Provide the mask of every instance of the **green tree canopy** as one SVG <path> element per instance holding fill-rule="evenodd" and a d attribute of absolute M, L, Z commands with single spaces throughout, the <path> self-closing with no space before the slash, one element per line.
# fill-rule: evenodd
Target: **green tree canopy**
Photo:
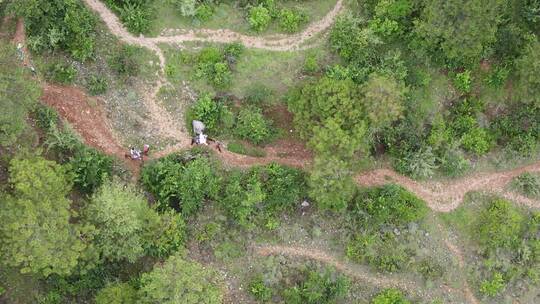
<path fill-rule="evenodd" d="M 517 60 L 516 64 L 518 80 L 519 97 L 522 102 L 533 105 L 536 107 L 540 107 L 540 42 L 534 41 L 527 46 L 521 58 Z"/>
<path fill-rule="evenodd" d="M 221 304 L 223 297 L 217 281 L 218 275 L 213 271 L 195 262 L 191 262 L 178 255 L 175 255 L 168 258 L 163 265 L 157 264 L 151 272 L 143 274 L 141 278 L 140 299 L 140 303 L 145 304 Z"/>
<path fill-rule="evenodd" d="M 95 299 L 95 304 L 132 304 L 136 303 L 137 296 L 136 291 L 133 287 L 126 283 L 114 283 L 100 290 L 97 295 Z"/>
<path fill-rule="evenodd" d="M 401 117 L 404 110 L 405 95 L 407 91 L 403 83 L 398 82 L 390 77 L 376 74 L 372 74 L 367 82 L 362 87 L 362 92 L 364 96 L 363 101 L 369 121 L 371 127 L 378 129 L 388 126 Z"/>
<path fill-rule="evenodd" d="M 95 239 L 95 244 L 103 259 L 114 261 L 125 259 L 132 262 L 143 255 L 145 242 L 144 236 L 146 232 L 146 227 L 153 226 L 159 219 L 156 214 L 148 205 L 144 197 L 132 187 L 115 180 L 104 184 L 92 197 L 91 201 L 85 211 L 87 221 L 96 227 L 97 231 Z"/>
<path fill-rule="evenodd" d="M 0 74 L 0 110 L 0 145 L 12 145 L 27 127 L 26 120 L 28 112 L 36 102 L 40 95 L 40 91 L 35 81 L 31 79 L 29 73 L 25 73 L 25 69 L 19 65 L 14 49 L 10 44 L 1 42 L 0 51 L 0 64 L 2 71 Z"/>
<path fill-rule="evenodd" d="M 13 188 L 13 193 L 0 200 L 0 239 L 2 260 L 4 264 L 21 268 L 21 272 L 25 273 L 29 272 L 41 274 L 45 276 L 55 273 L 61 275 L 68 275 L 78 263 L 78 259 L 86 246 L 81 241 L 82 237 L 77 226 L 70 224 L 72 214 L 70 210 L 70 201 L 66 197 L 71 188 L 71 184 L 64 168 L 57 164 L 39 157 L 28 159 L 15 159 L 11 161 L 9 170 L 10 174 L 10 182 Z"/>
<path fill-rule="evenodd" d="M 442 50 L 443 58 L 453 66 L 474 65 L 488 53 L 491 44 L 495 42 L 497 29 L 506 0 L 433 0 L 427 2 L 420 21 L 416 25 L 416 32 L 423 40 L 427 50 L 431 50 L 432 55 Z"/>

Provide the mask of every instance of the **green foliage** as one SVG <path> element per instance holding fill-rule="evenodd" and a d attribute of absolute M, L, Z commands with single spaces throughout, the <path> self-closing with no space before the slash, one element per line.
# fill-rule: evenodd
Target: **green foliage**
<path fill-rule="evenodd" d="M 537 150 L 540 133 L 540 122 L 537 118 L 540 113 L 540 108 L 517 105 L 507 115 L 498 117 L 492 125 L 492 132 L 500 145 L 505 146 L 511 151 L 515 151 L 522 156 L 531 156 Z"/>
<path fill-rule="evenodd" d="M 214 99 L 210 95 L 206 94 L 199 97 L 197 101 L 191 109 L 194 119 L 202 121 L 205 125 L 208 132 L 216 132 L 221 119 L 222 114 L 224 110 L 224 105 L 220 102 Z"/>
<path fill-rule="evenodd" d="M 376 74 L 372 74 L 362 88 L 363 99 L 363 103 L 372 128 L 380 128 L 391 125 L 395 121 L 401 117 L 404 110 L 404 101 L 407 90 L 403 84 L 396 81 L 391 77 Z"/>
<path fill-rule="evenodd" d="M 258 277 L 249 284 L 249 292 L 254 296 L 256 300 L 264 302 L 269 301 L 272 297 L 272 289 L 266 286 L 262 279 L 263 278 Z"/>
<path fill-rule="evenodd" d="M 154 268 L 151 272 L 143 274 L 141 278 L 141 287 L 139 291 L 139 301 L 143 304 L 152 304 L 156 303 L 171 304 L 218 304 L 222 303 L 223 298 L 221 290 L 218 286 L 218 274 L 212 270 L 197 263 L 188 261 L 180 256 L 176 255 L 168 258 L 163 265 L 156 264 Z"/>
<path fill-rule="evenodd" d="M 266 142 L 270 139 L 273 134 L 271 127 L 271 123 L 266 120 L 260 109 L 253 107 L 246 107 L 241 109 L 238 115 L 235 126 L 235 132 L 238 137 L 249 141 L 255 144 L 261 144 Z"/>
<path fill-rule="evenodd" d="M 516 61 L 516 70 L 518 78 L 518 85 L 517 87 L 519 95 L 519 101 L 536 107 L 540 107 L 540 78 L 537 72 L 540 68 L 540 42 L 535 41 L 527 45 L 522 56 Z"/>
<path fill-rule="evenodd" d="M 112 166 L 113 162 L 111 157 L 104 154 L 92 148 L 83 148 L 76 151 L 75 155 L 71 158 L 69 163 L 73 169 L 74 177 L 74 183 L 83 193 L 90 194 L 96 189 L 101 186 L 105 179 L 111 176 L 112 172 Z"/>
<path fill-rule="evenodd" d="M 134 77 L 140 74 L 140 64 L 137 59 L 138 48 L 134 46 L 128 45 L 123 45 L 117 48 L 109 60 L 109 65 L 111 68 L 113 70 L 121 76 L 126 77 Z"/>
<path fill-rule="evenodd" d="M 274 163 L 262 167 L 254 168 L 252 171 L 257 174 L 262 184 L 263 189 L 266 195 L 265 204 L 268 209 L 275 211 L 279 211 L 287 209 L 294 206 L 304 195 L 305 181 L 304 173 L 300 170 Z"/>
<path fill-rule="evenodd" d="M 53 151 L 59 156 L 60 160 L 64 161 L 68 159 L 74 152 L 84 148 L 82 142 L 80 138 L 65 121 L 62 126 L 53 125 L 47 132 L 47 137 L 44 143 L 47 151 Z"/>
<path fill-rule="evenodd" d="M 320 273 L 312 270 L 307 273 L 305 279 L 297 284 L 295 287 L 289 288 L 284 291 L 284 298 L 286 303 L 295 304 L 327 304 L 334 303 L 347 295 L 349 287 L 349 282 L 346 277 L 334 274 L 328 270 L 324 273 Z"/>
<path fill-rule="evenodd" d="M 300 11 L 292 9 L 284 8 L 279 12 L 278 21 L 280 29 L 286 32 L 291 33 L 298 31 L 301 25 L 307 22 L 308 18 L 306 14 Z"/>
<path fill-rule="evenodd" d="M 249 10 L 248 17 L 248 21 L 252 29 L 257 32 L 261 32 L 265 30 L 268 26 L 272 18 L 268 9 L 261 4 L 253 7 Z"/>
<path fill-rule="evenodd" d="M 485 295 L 492 297 L 496 296 L 498 294 L 505 288 L 506 284 L 502 274 L 498 272 L 497 272 L 495 273 L 494 273 L 491 280 L 486 280 L 482 282 L 480 288 L 480 292 Z"/>
<path fill-rule="evenodd" d="M 149 7 L 147 5 L 139 3 L 141 1 L 125 1 L 124 5 L 118 8 L 120 15 L 120 19 L 126 26 L 129 31 L 135 34 L 145 33 L 149 30 L 152 17 L 152 14 Z"/>
<path fill-rule="evenodd" d="M 474 65 L 486 55 L 491 44 L 496 41 L 496 35 L 497 27 L 500 22 L 504 7 L 504 1 L 497 0 L 490 2 L 487 6 L 484 1 L 474 0 L 436 0 L 427 2 L 420 19 L 415 25 L 415 33 L 420 40 L 423 48 L 437 60 L 442 60 L 453 67 Z"/>
<path fill-rule="evenodd" d="M 2 73 L 0 73 L 0 107 L 3 109 L 0 112 L 0 145 L 7 146 L 14 144 L 17 140 L 28 128 L 26 121 L 27 116 L 29 112 L 34 106 L 40 95 L 40 90 L 38 85 L 25 71 L 19 64 L 15 58 L 16 55 L 14 50 L 9 43 L 3 43 L 0 47 L 0 66 L 2 66 Z"/>
<path fill-rule="evenodd" d="M 185 215 L 190 215 L 195 213 L 201 206 L 203 201 L 207 198 L 216 198 L 219 190 L 219 178 L 217 174 L 217 170 L 214 163 L 202 155 L 193 155 L 190 151 L 183 154 L 172 154 L 166 157 L 150 163 L 143 168 L 142 175 L 142 181 L 147 190 L 155 196 L 158 201 L 158 208 L 162 210 L 172 207 L 180 211 Z"/>
<path fill-rule="evenodd" d="M 256 176 L 250 175 L 244 176 L 241 172 L 235 171 L 230 174 L 230 175 L 225 186 L 224 192 L 224 196 L 220 201 L 221 205 L 234 220 L 239 224 L 243 226 L 248 226 L 252 223 L 252 218 L 258 206 L 261 206 L 265 199 L 266 195 L 262 188 L 262 185 Z"/>
<path fill-rule="evenodd" d="M 311 54 L 307 55 L 304 61 L 303 70 L 307 73 L 315 73 L 319 71 L 320 69 L 319 62 L 318 64 L 317 56 L 314 54 Z"/>
<path fill-rule="evenodd" d="M 309 145 L 320 155 L 338 156 L 344 158 L 348 158 L 363 147 L 366 133 L 365 112 L 357 86 L 350 80 L 338 80 L 324 77 L 316 82 L 308 84 L 297 94 L 289 99 L 289 109 L 294 115 L 294 122 L 303 139 L 309 140 Z"/>
<path fill-rule="evenodd" d="M 94 17 L 81 1 L 71 0 L 21 0 L 21 1 L 11 1 L 11 9 L 19 16 L 24 17 L 28 36 L 28 45 L 35 51 L 47 51 L 64 50 L 70 53 L 75 59 L 83 61 L 89 59 L 93 54 L 94 50 L 95 30 L 96 22 Z"/>
<path fill-rule="evenodd" d="M 195 0 L 170 0 L 170 2 L 174 3 L 182 16 L 192 17 L 196 15 L 197 11 L 197 9 L 196 5 L 197 1 Z"/>
<path fill-rule="evenodd" d="M 540 196 L 540 176 L 529 173 L 524 173 L 514 178 L 512 182 L 512 186 L 525 195 L 529 197 L 535 198 Z"/>
<path fill-rule="evenodd" d="M 88 80 L 87 83 L 87 88 L 90 94 L 93 95 L 100 95 L 105 93 L 108 89 L 108 81 L 105 77 L 97 75 L 91 75 Z"/>
<path fill-rule="evenodd" d="M 335 157 L 322 159 L 317 156 L 314 160 L 314 165 L 309 177 L 308 182 L 309 196 L 317 202 L 319 208 L 339 211 L 345 209 L 353 197 L 356 191 L 356 187 L 351 177 L 352 173 L 348 163 Z"/>
<path fill-rule="evenodd" d="M 357 221 L 361 222 L 364 221 L 368 223 L 369 227 L 376 229 L 382 225 L 388 225 L 401 227 L 413 222 L 421 221 L 427 213 L 428 209 L 425 203 L 414 195 L 398 185 L 392 184 L 388 184 L 383 186 L 366 190 L 365 192 L 360 192 L 352 203 L 350 215 Z"/>
<path fill-rule="evenodd" d="M 196 9 L 195 17 L 200 21 L 203 22 L 207 21 L 210 19 L 214 12 L 214 10 L 212 6 L 202 3 L 204 4 L 199 5 Z"/>
<path fill-rule="evenodd" d="M 488 85 L 494 88 L 498 88 L 502 87 L 508 78 L 509 74 L 510 74 L 510 70 L 507 66 L 503 65 L 501 66 L 497 66 L 493 68 L 489 75 L 487 77 L 485 81 Z"/>
<path fill-rule="evenodd" d="M 474 127 L 462 135 L 461 139 L 461 143 L 464 149 L 471 152 L 475 153 L 477 155 L 483 155 L 491 149 L 492 145 L 492 141 L 493 141 L 491 136 L 486 129 L 478 127 Z"/>
<path fill-rule="evenodd" d="M 440 160 L 441 163 L 439 167 L 446 176 L 453 177 L 461 176 L 471 168 L 471 164 L 469 160 L 465 159 L 464 155 L 459 151 L 455 149 L 447 149 Z"/>
<path fill-rule="evenodd" d="M 39 157 L 28 159 L 15 159 L 11 161 L 9 170 L 10 176 L 9 182 L 12 186 L 12 194 L 1 198 L 3 205 L 0 209 L 0 238 L 2 261 L 5 266 L 20 267 L 21 273 L 34 273 L 46 276 L 53 274 L 65 275 L 70 273 L 78 263 L 78 259 L 87 246 L 80 239 L 84 239 L 78 226 L 70 223 L 73 215 L 70 210 L 70 201 L 66 198 L 71 189 L 68 174 L 64 168 L 57 164 Z"/>
<path fill-rule="evenodd" d="M 397 159 L 394 163 L 394 168 L 399 172 L 413 177 L 419 179 L 426 179 L 432 177 L 438 167 L 436 163 L 437 160 L 430 146 L 426 148 L 421 148 L 415 151 L 404 151 L 400 158 Z"/>
<path fill-rule="evenodd" d="M 182 247 L 186 238 L 186 224 L 181 215 L 169 209 L 160 215 L 159 221 L 155 222 L 155 227 L 148 227 L 149 231 L 145 245 L 145 252 L 152 256 L 162 258 L 168 257 Z"/>
<path fill-rule="evenodd" d="M 228 46 L 222 51 L 214 47 L 207 47 L 202 50 L 197 57 L 197 64 L 195 74 L 195 78 L 206 78 L 215 88 L 223 89 L 230 86 L 232 78 L 231 64 L 235 63 L 238 58 L 237 58 L 241 53 L 240 49 L 233 44 Z"/>
<path fill-rule="evenodd" d="M 143 196 L 139 193 L 131 186 L 125 185 L 115 180 L 111 182 L 104 183 L 92 197 L 90 204 L 86 207 L 85 214 L 86 221 L 96 227 L 97 231 L 95 238 L 95 244 L 100 253 L 101 257 L 106 260 L 113 261 L 126 260 L 131 262 L 135 261 L 144 254 L 143 246 L 144 242 L 143 234 L 147 228 L 148 222 L 152 223 L 156 218 Z"/>
<path fill-rule="evenodd" d="M 481 212 L 476 223 L 476 227 L 478 235 L 478 241 L 483 248 L 488 251 L 493 251 L 499 248 L 515 248 L 520 240 L 522 226 L 524 222 L 524 218 L 520 211 L 509 202 L 502 199 L 495 199 L 490 202 L 487 205 Z"/>
<path fill-rule="evenodd" d="M 407 300 L 401 291 L 397 289 L 391 288 L 384 290 L 372 299 L 371 304 L 411 304 L 411 302 Z"/>
<path fill-rule="evenodd" d="M 457 89 L 461 92 L 465 94 L 469 93 L 471 91 L 472 79 L 471 73 L 469 69 L 464 71 L 456 74 L 454 78 L 454 84 Z"/>
<path fill-rule="evenodd" d="M 136 290 L 133 287 L 126 283 L 114 283 L 100 290 L 95 299 L 95 304 L 132 304 L 136 302 L 137 296 Z"/>
<path fill-rule="evenodd" d="M 48 79 L 58 83 L 66 84 L 70 84 L 74 82 L 75 78 L 77 75 L 77 71 L 73 65 L 60 63 L 56 63 L 49 66 L 46 76 Z"/>

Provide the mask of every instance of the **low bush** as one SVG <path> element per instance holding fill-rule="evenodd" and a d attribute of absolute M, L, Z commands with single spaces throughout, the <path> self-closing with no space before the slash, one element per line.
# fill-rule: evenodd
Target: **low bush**
<path fill-rule="evenodd" d="M 478 127 L 474 127 L 462 135 L 461 140 L 462 147 L 467 151 L 475 153 L 477 155 L 483 155 L 487 153 L 491 149 L 493 140 L 491 136 L 486 129 Z"/>
<path fill-rule="evenodd" d="M 266 198 L 266 194 L 264 191 L 261 183 L 256 176 L 250 175 L 245 175 L 238 171 L 233 171 L 229 176 L 223 191 L 223 197 L 220 201 L 221 205 L 231 218 L 232 218 L 240 225 L 246 227 L 252 225 L 256 210 L 262 208 L 263 203 Z"/>
<path fill-rule="evenodd" d="M 97 75 L 91 75 L 87 81 L 87 88 L 90 94 L 93 95 L 99 95 L 103 94 L 107 91 L 108 87 L 108 81 L 105 77 Z"/>
<path fill-rule="evenodd" d="M 49 66 L 47 70 L 46 77 L 50 80 L 58 83 L 65 84 L 72 84 L 77 76 L 77 70 L 70 64 L 57 63 Z"/>
<path fill-rule="evenodd" d="M 307 22 L 308 18 L 306 14 L 300 11 L 286 8 L 282 8 L 280 12 L 278 18 L 278 22 L 280 29 L 286 32 L 291 33 L 298 31 L 301 25 Z"/>
<path fill-rule="evenodd" d="M 294 286 L 285 290 L 283 296 L 285 303 L 292 304 L 331 304 L 343 298 L 347 295 L 350 284 L 346 277 L 340 275 L 336 275 L 329 271 L 322 273 L 312 270 L 304 274 L 305 278 Z"/>
<path fill-rule="evenodd" d="M 259 277 L 255 279 L 249 284 L 249 291 L 254 297 L 257 301 L 265 302 L 270 300 L 272 297 L 272 289 L 266 286 L 262 279 L 262 278 Z"/>
<path fill-rule="evenodd" d="M 131 33 L 138 34 L 145 33 L 150 29 L 150 25 L 154 18 L 154 13 L 152 9 L 152 4 L 155 0 L 105 0 L 105 3 L 114 11 L 118 13 L 122 22 Z"/>
<path fill-rule="evenodd" d="M 248 89 L 245 100 L 249 105 L 257 107 L 261 107 L 264 103 L 269 101 L 273 98 L 273 93 L 271 89 L 262 84 L 257 84 Z"/>
<path fill-rule="evenodd" d="M 242 109 L 241 109 L 238 115 L 235 127 L 235 132 L 238 137 L 249 141 L 255 144 L 261 144 L 268 141 L 272 137 L 273 133 L 271 127 L 271 123 L 265 119 L 260 109 L 252 107 L 247 107 Z"/>
<path fill-rule="evenodd" d="M 217 129 L 220 122 L 222 114 L 224 110 L 224 105 L 220 102 L 210 96 L 210 95 L 206 94 L 199 97 L 195 104 L 191 108 L 194 119 L 202 121 L 206 125 L 206 130 L 210 133 L 214 133 L 218 131 Z"/>
<path fill-rule="evenodd" d="M 383 186 L 366 190 L 358 194 L 351 205 L 351 210 L 350 215 L 354 221 L 361 222 L 365 222 L 374 229 L 383 225 L 388 225 L 401 227 L 413 222 L 421 221 L 427 213 L 428 209 L 424 201 L 420 199 L 400 186 L 393 184 L 388 184 Z"/>
<path fill-rule="evenodd" d="M 74 183 L 84 194 L 92 194 L 97 188 L 103 184 L 104 180 L 110 177 L 112 173 L 112 169 L 113 161 L 111 157 L 103 154 L 92 148 L 83 148 L 78 150 L 70 160 L 69 164 L 71 165 L 74 175 Z"/>
<path fill-rule="evenodd" d="M 405 297 L 401 291 L 397 289 L 391 288 L 390 289 L 386 289 L 384 290 L 373 298 L 370 303 L 373 304 L 411 304 L 411 302 L 405 298 Z"/>
<path fill-rule="evenodd" d="M 71 156 L 78 150 L 83 149 L 84 146 L 79 136 L 72 129 L 69 124 L 63 122 L 62 126 L 53 126 L 47 133 L 47 137 L 44 143 L 48 151 L 54 151 L 59 157 L 62 161 L 66 160 Z"/>
<path fill-rule="evenodd" d="M 540 196 L 540 177 L 537 175 L 529 173 L 524 173 L 514 178 L 512 182 L 512 186 L 520 192 L 529 197 L 535 198 Z"/>
<path fill-rule="evenodd" d="M 305 174 L 300 170 L 274 163 L 268 165 L 252 169 L 252 174 L 257 175 L 262 184 L 263 189 L 266 195 L 265 204 L 265 208 L 273 213 L 285 210 L 291 208 L 305 196 Z"/>
<path fill-rule="evenodd" d="M 156 226 L 149 229 L 150 233 L 147 237 L 148 242 L 144 245 L 146 254 L 154 257 L 165 258 L 178 251 L 183 245 L 186 239 L 186 225 L 181 215 L 172 210 L 168 210 L 160 214 L 159 221 L 156 222 Z"/>
<path fill-rule="evenodd" d="M 232 72 L 231 67 L 237 60 L 241 52 L 240 49 L 234 46 L 236 44 L 230 44 L 223 51 L 213 47 L 204 48 L 197 56 L 196 63 L 195 78 L 204 78 L 210 82 L 214 87 L 222 89 L 229 87 L 232 80 Z"/>
<path fill-rule="evenodd" d="M 59 122 L 59 117 L 57 111 L 52 108 L 48 106 L 41 104 L 37 104 L 33 110 L 33 114 L 36 118 L 38 127 L 45 132 L 49 132 L 52 128 L 57 126 Z"/>
<path fill-rule="evenodd" d="M 320 69 L 319 63 L 318 62 L 317 57 L 315 54 L 311 54 L 307 56 L 306 57 L 304 61 L 303 69 L 306 73 L 310 73 L 310 74 L 318 72 Z"/>
<path fill-rule="evenodd" d="M 406 151 L 402 152 L 394 162 L 393 165 L 395 169 L 399 172 L 410 176 L 417 179 L 424 179 L 432 177 L 435 173 L 436 169 L 438 168 L 436 155 L 432 151 L 431 147 L 427 147 L 423 148 L 419 148 L 418 150 Z"/>
<path fill-rule="evenodd" d="M 214 10 L 212 6 L 202 3 L 204 4 L 199 5 L 196 9 L 195 15 L 196 19 L 202 22 L 208 21 L 212 16 L 214 12 Z"/>
<path fill-rule="evenodd" d="M 193 214 L 202 206 L 202 202 L 206 199 L 215 199 L 218 195 L 220 180 L 215 163 L 205 156 L 203 150 L 193 149 L 193 150 L 182 153 L 168 155 L 167 157 L 154 161 L 145 166 L 142 171 L 142 183 L 156 198 L 158 202 L 158 209 L 162 210 L 166 210 L 171 207 L 179 211 L 188 216 Z"/>
<path fill-rule="evenodd" d="M 505 287 L 506 285 L 502 274 L 498 272 L 495 272 L 492 277 L 491 280 L 485 280 L 481 283 L 480 290 L 481 293 L 488 296 L 493 297 L 500 293 Z"/>
<path fill-rule="evenodd" d="M 252 29 L 257 32 L 261 32 L 265 30 L 269 25 L 272 18 L 268 9 L 261 4 L 253 7 L 249 10 L 248 17 L 248 21 Z"/>
<path fill-rule="evenodd" d="M 372 234 L 366 233 L 357 234 L 348 244 L 346 250 L 346 254 L 349 259 L 358 263 L 366 263 L 371 266 L 380 271 L 387 272 L 395 272 L 405 269 L 411 261 L 412 257 L 412 253 L 410 252 L 401 244 L 393 233 L 389 232 L 385 233 L 376 233 Z"/>
<path fill-rule="evenodd" d="M 464 71 L 456 74 L 454 78 L 454 84 L 457 89 L 462 93 L 466 94 L 470 92 L 471 90 L 472 80 L 471 73 L 468 69 Z"/>
<path fill-rule="evenodd" d="M 122 45 L 115 51 L 109 60 L 109 65 L 115 72 L 121 76 L 128 77 L 133 77 L 138 75 L 140 71 L 140 64 L 137 59 L 138 48 L 130 45 Z"/>
<path fill-rule="evenodd" d="M 122 304 L 135 303 L 137 298 L 137 294 L 135 289 L 127 283 L 112 283 L 107 286 L 99 291 L 95 299 L 95 304 Z"/>
<path fill-rule="evenodd" d="M 493 251 L 499 248 L 516 248 L 521 238 L 521 230 L 524 223 L 524 216 L 511 202 L 501 199 L 493 199 L 480 211 L 476 225 L 477 237 L 478 241 L 483 248 L 488 251 Z"/>

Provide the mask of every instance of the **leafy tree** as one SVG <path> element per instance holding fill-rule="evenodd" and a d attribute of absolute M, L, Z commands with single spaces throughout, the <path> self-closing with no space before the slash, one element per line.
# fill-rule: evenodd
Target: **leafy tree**
<path fill-rule="evenodd" d="M 95 304 L 131 304 L 136 303 L 137 297 L 137 292 L 133 287 L 126 283 L 114 283 L 100 290 L 95 299 Z"/>
<path fill-rule="evenodd" d="M 524 218 L 520 211 L 509 202 L 502 199 L 495 199 L 488 204 L 481 212 L 478 218 L 477 223 L 478 239 L 481 245 L 488 250 L 494 250 L 498 248 L 514 248 L 517 244 L 521 235 L 522 224 L 524 223 Z"/>
<path fill-rule="evenodd" d="M 234 170 L 229 177 L 224 190 L 224 196 L 221 201 L 221 204 L 228 213 L 241 225 L 248 226 L 257 206 L 261 206 L 265 199 L 266 195 L 262 188 L 261 182 L 258 180 L 256 175 L 249 175 L 245 176 L 240 172 Z"/>
<path fill-rule="evenodd" d="M 340 210 L 344 209 L 355 194 L 356 188 L 351 176 L 352 174 L 348 163 L 335 157 L 327 158 L 315 157 L 314 164 L 308 180 L 309 192 L 309 196 L 316 201 L 321 209 Z"/>
<path fill-rule="evenodd" d="M 411 302 L 407 300 L 401 291 L 397 289 L 389 288 L 391 289 L 386 289 L 384 290 L 375 297 L 372 299 L 371 304 L 410 304 Z"/>
<path fill-rule="evenodd" d="M 282 8 L 280 12 L 278 17 L 279 27 L 284 31 L 290 33 L 297 32 L 301 24 L 307 22 L 308 18 L 306 14 L 300 11 L 290 9 L 286 8 Z"/>
<path fill-rule="evenodd" d="M 404 110 L 404 102 L 407 91 L 403 83 L 396 82 L 393 78 L 376 74 L 372 74 L 366 84 L 363 85 L 362 92 L 364 96 L 363 101 L 370 124 L 371 127 L 376 129 L 388 126 L 393 122 L 400 118 Z"/>
<path fill-rule="evenodd" d="M 75 185 L 82 191 L 85 193 L 90 194 L 102 184 L 112 173 L 112 158 L 92 148 L 83 147 L 75 153 L 75 155 L 71 158 L 69 163 L 72 167 L 75 176 L 74 181 Z"/>
<path fill-rule="evenodd" d="M 28 113 L 36 102 L 40 94 L 39 86 L 30 77 L 15 59 L 16 55 L 13 48 L 8 43 L 0 45 L 0 66 L 2 66 L 2 73 L 0 73 L 0 107 L 3 109 L 0 112 L 0 145 L 6 146 L 15 143 L 17 139 L 27 128 L 26 119 Z"/>
<path fill-rule="evenodd" d="M 23 273 L 36 273 L 46 276 L 53 274 L 65 275 L 70 274 L 77 265 L 79 257 L 86 248 L 83 236 L 79 227 L 70 223 L 73 214 L 70 210 L 70 202 L 67 196 L 71 189 L 68 174 L 64 168 L 57 164 L 39 157 L 28 159 L 15 159 L 11 161 L 9 170 L 10 176 L 9 180 L 13 188 L 13 194 L 1 199 L 2 205 L 0 209 L 0 239 L 2 260 L 4 265 L 16 267 L 20 267 Z"/>
<path fill-rule="evenodd" d="M 95 239 L 95 243 L 103 259 L 112 261 L 116 261 L 125 259 L 132 262 L 143 255 L 145 242 L 144 237 L 145 229 L 158 219 L 155 214 L 149 207 L 144 197 L 131 186 L 127 186 L 116 180 L 110 182 L 103 184 L 93 196 L 90 203 L 85 210 L 86 220 L 97 228 L 97 233 Z"/>
<path fill-rule="evenodd" d="M 160 257 L 166 257 L 177 251 L 184 243 L 186 236 L 186 225 L 182 216 L 173 210 L 168 210 L 161 214 L 158 221 L 153 222 L 151 227 L 148 228 L 145 245 L 145 252 L 151 256 Z"/>
<path fill-rule="evenodd" d="M 270 126 L 270 122 L 266 120 L 260 109 L 252 107 L 247 107 L 240 110 L 238 115 L 235 127 L 235 132 L 241 139 L 245 139 L 255 144 L 260 144 L 264 142 L 269 140 L 272 135 L 272 131 Z"/>
<path fill-rule="evenodd" d="M 268 26 L 271 20 L 271 18 L 269 10 L 261 4 L 260 5 L 252 7 L 249 11 L 248 19 L 249 25 L 250 23 L 251 28 L 257 32 L 261 32 L 265 30 Z"/>
<path fill-rule="evenodd" d="M 307 85 L 295 96 L 289 101 L 289 108 L 295 116 L 294 122 L 302 137 L 309 140 L 309 144 L 320 155 L 338 156 L 344 158 L 350 158 L 357 151 L 363 148 L 366 133 L 365 110 L 360 97 L 360 92 L 352 80 L 338 80 L 324 77 L 318 81 Z"/>
<path fill-rule="evenodd" d="M 376 56 L 376 47 L 382 43 L 381 39 L 369 28 L 362 28 L 361 20 L 350 15 L 346 15 L 337 19 L 330 33 L 330 45 L 341 57 L 350 62 L 361 66 L 366 63 L 373 62 Z"/>
<path fill-rule="evenodd" d="M 163 304 L 221 304 L 223 297 L 218 286 L 218 275 L 213 271 L 195 262 L 191 262 L 178 255 L 170 256 L 161 266 L 157 264 L 151 272 L 143 274 L 141 278 L 141 287 L 139 293 L 139 299 L 141 303 L 146 304 L 162 303 Z"/>
<path fill-rule="evenodd" d="M 518 83 L 519 97 L 522 102 L 532 105 L 536 107 L 540 107 L 540 78 L 539 74 L 540 68 L 540 42 L 535 41 L 527 45 L 521 58 L 518 59 L 516 63 L 517 74 L 519 82 Z"/>
<path fill-rule="evenodd" d="M 199 98 L 192 108 L 194 118 L 203 122 L 209 132 L 215 132 L 220 122 L 222 113 L 224 109 L 222 104 L 216 101 L 209 95 L 205 94 Z"/>
<path fill-rule="evenodd" d="M 428 1 L 423 11 L 421 20 L 416 25 L 416 34 L 425 41 L 426 49 L 432 49 L 432 54 L 436 55 L 438 51 L 442 51 L 443 57 L 448 63 L 454 66 L 464 66 L 476 65 L 480 59 L 486 56 L 490 46 L 496 39 L 497 28 L 500 21 L 505 4 L 505 0 L 435 0 Z"/>
<path fill-rule="evenodd" d="M 79 60 L 85 60 L 93 56 L 94 46 L 96 21 L 93 15 L 87 9 L 82 2 L 75 0 L 21 0 L 11 2 L 11 8 L 17 15 L 25 18 L 25 26 L 29 35 L 28 43 L 31 49 L 36 51 L 53 50 L 66 50 L 75 58 Z"/>
<path fill-rule="evenodd" d="M 294 205 L 297 202 L 303 197 L 305 185 L 305 178 L 304 173 L 300 170 L 274 163 L 259 168 L 255 168 L 254 173 L 258 175 L 265 193 L 266 193 L 265 204 L 269 209 L 276 210 L 281 210 Z"/>

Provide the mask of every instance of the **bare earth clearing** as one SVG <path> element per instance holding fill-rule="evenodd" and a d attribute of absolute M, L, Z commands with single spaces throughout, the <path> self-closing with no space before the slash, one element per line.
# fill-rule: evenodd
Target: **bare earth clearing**
<path fill-rule="evenodd" d="M 448 182 L 418 182 L 388 169 L 380 169 L 362 173 L 355 178 L 358 184 L 364 186 L 374 186 L 392 182 L 400 185 L 424 199 L 432 210 L 439 212 L 450 212 L 460 205 L 466 193 L 473 191 L 485 191 L 497 193 L 517 202 L 533 208 L 540 208 L 540 202 L 503 190 L 511 179 L 525 172 L 540 172 L 540 161 L 530 165 L 503 172 L 489 173 L 480 173 Z M 227 30 L 191 30 L 179 35 L 150 38 L 136 37 L 127 32 L 118 19 L 104 4 L 97 0 L 84 0 L 89 7 L 98 13 L 112 33 L 125 42 L 147 48 L 155 52 L 159 57 L 162 71 L 165 65 L 165 58 L 158 44 L 162 43 L 175 44 L 190 41 L 201 41 L 225 43 L 238 41 L 248 47 L 279 51 L 284 51 L 300 49 L 306 41 L 329 28 L 342 8 L 342 0 L 338 0 L 335 7 L 321 21 L 311 24 L 304 32 L 294 35 L 280 37 L 276 39 L 246 36 Z M 41 101 L 55 108 L 63 118 L 67 120 L 83 138 L 85 143 L 106 153 L 122 158 L 127 149 L 121 145 L 112 130 L 111 125 L 104 113 L 102 101 L 98 98 L 91 98 L 78 88 L 53 85 L 42 82 L 44 93 Z M 274 255 L 281 255 L 311 259 L 327 264 L 352 277 L 377 286 L 393 286 L 409 290 L 417 288 L 409 283 L 391 280 L 378 275 L 374 276 L 357 269 L 354 265 L 341 261 L 330 254 L 311 248 L 280 246 L 261 246 L 253 248 L 256 253 L 263 256 Z M 265 148 L 268 156 L 261 158 L 238 155 L 230 152 L 216 153 L 226 165 L 244 167 L 275 162 L 298 167 L 307 167 L 311 160 L 311 154 L 304 146 L 284 141 L 279 141 Z M 163 136 L 174 138 L 179 143 L 154 154 L 154 158 L 161 157 L 179 150 L 189 147 L 190 138 L 173 120 L 167 111 L 156 102 L 156 95 L 164 80 L 160 79 L 155 90 L 144 99 L 153 121 L 159 124 L 159 128 Z M 459 248 L 447 240 L 443 242 L 457 260 L 461 270 L 465 268 L 464 257 Z M 465 290 L 455 290 L 447 286 L 442 286 L 446 292 L 463 293 L 468 302 L 474 304 L 479 303 L 465 281 Z M 24 27 L 20 21 L 13 42 L 24 43 Z M 128 165 L 136 175 L 139 170 L 139 163 L 128 162 Z"/>

